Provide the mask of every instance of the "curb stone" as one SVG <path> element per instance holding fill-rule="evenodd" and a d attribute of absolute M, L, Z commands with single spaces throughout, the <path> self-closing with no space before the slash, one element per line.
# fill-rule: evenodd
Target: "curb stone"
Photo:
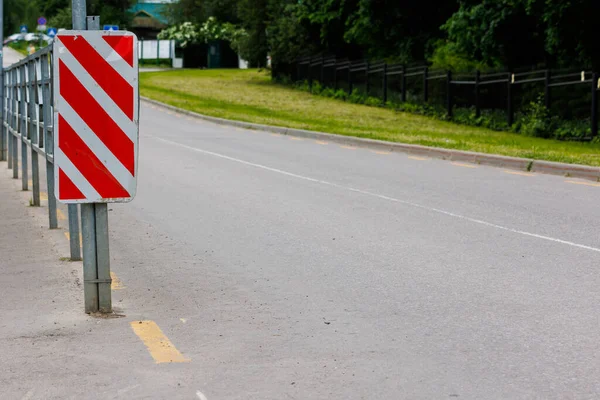
<path fill-rule="evenodd" d="M 576 164 L 571 164 L 506 156 L 417 145 L 392 142 L 348 136 L 298 129 L 264 125 L 209 116 L 186 110 L 141 96 L 142 101 L 159 106 L 166 109 L 218 124 L 247 129 L 257 130 L 298 137 L 327 141 L 334 143 L 381 151 L 397 152 L 446 160 L 467 162 L 482 165 L 546 174 L 568 176 L 574 178 L 581 178 L 600 182 L 600 167 L 595 167 Z"/>

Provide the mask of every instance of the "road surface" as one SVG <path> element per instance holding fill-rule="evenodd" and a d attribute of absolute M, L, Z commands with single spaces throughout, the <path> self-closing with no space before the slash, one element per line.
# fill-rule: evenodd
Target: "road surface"
<path fill-rule="evenodd" d="M 254 399 L 532 399 L 597 398 L 600 394 L 600 328 L 598 321 L 600 290 L 599 185 L 591 182 L 345 147 L 334 144 L 219 126 L 143 104 L 141 112 L 141 128 L 138 197 L 130 204 L 110 205 L 112 268 L 126 288 L 114 293 L 115 309 L 126 317 L 78 324 L 61 331 L 73 340 L 58 357 L 66 370 L 56 379 L 14 374 L 9 383 L 27 381 L 10 393 L 28 394 L 25 389 L 51 387 L 58 399 L 73 396 L 92 398 Z M 152 342 L 153 332 L 135 327 L 137 319 L 160 329 L 178 363 L 154 363 L 165 358 Z M 41 352 L 36 365 L 53 367 Z"/>
<path fill-rule="evenodd" d="M 24 56 L 15 50 L 9 47 L 4 47 L 3 50 L 3 67 L 7 67 L 17 62 L 24 57 Z"/>

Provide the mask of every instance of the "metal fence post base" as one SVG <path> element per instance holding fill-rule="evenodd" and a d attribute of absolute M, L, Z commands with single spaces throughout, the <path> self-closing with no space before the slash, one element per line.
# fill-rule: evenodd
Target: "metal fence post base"
<path fill-rule="evenodd" d="M 31 156 L 32 160 L 32 170 L 33 202 L 33 206 L 39 207 L 41 205 L 40 192 L 39 172 L 39 168 L 38 153 L 32 148 L 32 152 Z"/>
<path fill-rule="evenodd" d="M 57 204 L 55 195 L 54 180 L 54 166 L 51 162 L 47 161 L 46 164 L 47 184 L 48 192 L 48 207 L 49 225 L 49 229 L 58 229 L 57 210 Z"/>
<path fill-rule="evenodd" d="M 98 279 L 99 311 L 103 313 L 108 313 L 112 312 L 110 263 L 109 248 L 108 219 L 108 209 L 107 204 L 103 203 L 94 203 L 95 213 L 96 243 L 96 260 Z"/>
<path fill-rule="evenodd" d="M 86 313 L 93 313 L 99 311 L 98 295 L 98 280 L 96 258 L 96 238 L 95 215 L 95 209 L 94 204 L 81 204 L 82 229 L 83 245 L 83 267 L 84 289 L 84 304 Z"/>
<path fill-rule="evenodd" d="M 71 261 L 81 261 L 81 249 L 79 221 L 78 210 L 78 204 L 68 204 L 68 215 L 69 223 L 70 241 L 70 247 Z"/>
<path fill-rule="evenodd" d="M 22 177 L 21 175 L 22 183 L 22 190 L 27 192 L 28 188 L 28 149 L 26 144 L 21 140 L 21 155 L 22 159 L 21 161 Z"/>
<path fill-rule="evenodd" d="M 19 141 L 17 137 L 13 136 L 12 141 L 12 159 L 13 179 L 18 179 L 19 175 L 18 168 L 18 149 Z"/>
<path fill-rule="evenodd" d="M 12 140 L 13 136 L 12 133 L 8 132 L 7 133 L 7 160 L 8 166 L 7 164 L 8 169 L 12 169 Z"/>

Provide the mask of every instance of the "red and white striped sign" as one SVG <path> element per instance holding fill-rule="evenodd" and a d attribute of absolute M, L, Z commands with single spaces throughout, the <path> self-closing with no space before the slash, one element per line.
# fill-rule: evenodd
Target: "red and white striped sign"
<path fill-rule="evenodd" d="M 122 31 L 63 31 L 56 36 L 54 44 L 54 128 L 55 195 L 57 199 L 64 203 L 126 202 L 135 197 L 137 178 L 139 100 L 138 79 L 137 38 L 133 33 Z"/>

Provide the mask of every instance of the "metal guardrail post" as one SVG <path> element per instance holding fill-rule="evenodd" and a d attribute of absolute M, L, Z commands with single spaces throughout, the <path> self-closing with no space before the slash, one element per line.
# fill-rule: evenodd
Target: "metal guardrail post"
<path fill-rule="evenodd" d="M 57 206 L 55 194 L 54 169 L 54 165 L 50 158 L 54 153 L 54 145 L 52 133 L 53 125 L 53 118 L 51 106 L 52 102 L 52 93 L 50 83 L 51 75 L 51 68 L 52 60 L 49 52 L 47 56 L 43 56 L 40 61 L 40 66 L 42 82 L 42 98 L 43 126 L 46 160 L 46 173 L 48 196 L 48 206 L 49 228 L 54 229 L 58 228 L 57 213 Z"/>
<path fill-rule="evenodd" d="M 28 191 L 28 162 L 27 141 L 28 137 L 27 128 L 27 98 L 26 69 L 24 64 L 19 66 L 20 74 L 20 121 L 19 128 L 21 152 L 21 169 L 22 191 Z"/>
<path fill-rule="evenodd" d="M 38 153 L 34 146 L 39 147 L 38 130 L 36 125 L 38 120 L 36 103 L 37 83 L 36 61 L 33 59 L 28 62 L 28 86 L 29 90 L 28 97 L 28 107 L 29 123 L 28 130 L 32 146 L 31 147 L 32 179 L 33 201 L 32 200 L 33 206 L 41 206 L 39 176 L 39 168 Z"/>
<path fill-rule="evenodd" d="M 9 94 L 11 114 L 8 122 L 7 137 L 7 145 L 8 143 L 7 153 L 8 169 L 12 169 L 13 164 L 12 160 L 13 156 L 12 145 L 13 141 L 13 137 L 12 130 L 14 129 L 15 113 L 15 107 L 16 109 L 14 94 L 15 94 L 14 89 L 14 69 L 6 73 L 9 77 L 11 83 L 8 89 Z"/>
<path fill-rule="evenodd" d="M 19 172 L 18 171 L 18 132 L 20 132 L 20 115 L 19 117 L 20 109 L 19 97 L 18 76 L 18 70 L 16 67 L 13 72 L 14 76 L 14 99 L 15 113 L 14 126 L 15 130 L 12 139 L 12 159 L 13 179 L 18 179 Z"/>

